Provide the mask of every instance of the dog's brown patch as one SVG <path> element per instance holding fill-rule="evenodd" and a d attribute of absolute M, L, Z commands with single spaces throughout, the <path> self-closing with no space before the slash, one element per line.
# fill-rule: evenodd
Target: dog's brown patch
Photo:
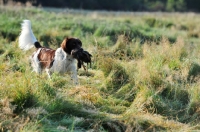
<path fill-rule="evenodd" d="M 53 62 L 55 55 L 55 50 L 48 48 L 42 48 L 40 51 L 39 55 L 38 53 L 38 60 L 40 61 L 41 67 L 42 68 L 46 68 L 46 67 L 50 68 L 51 67 L 51 63 Z"/>

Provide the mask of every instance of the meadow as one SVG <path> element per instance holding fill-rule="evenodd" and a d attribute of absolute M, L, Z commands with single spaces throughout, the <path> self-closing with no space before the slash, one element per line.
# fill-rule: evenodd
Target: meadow
<path fill-rule="evenodd" d="M 58 132 L 62 131 L 79 132 L 91 131 L 106 132 L 112 132 L 168 131 L 187 132 L 200 130 L 200 42 L 200 19 L 199 14 L 193 13 L 165 13 L 157 12 L 153 13 L 143 12 L 115 12 L 63 9 L 24 7 L 0 7 L 0 116 L 0 131 L 41 132 Z M 87 72 L 82 69 L 78 70 L 80 85 L 77 86 L 73 85 L 69 75 L 60 76 L 55 73 L 50 81 L 45 73 L 41 75 L 32 72 L 29 62 L 29 57 L 35 49 L 25 52 L 18 49 L 18 38 L 20 33 L 21 23 L 25 18 L 31 20 L 33 32 L 42 45 L 53 48 L 58 48 L 64 37 L 71 36 L 79 38 L 83 43 L 83 48 L 92 54 L 92 66 L 88 68 Z"/>

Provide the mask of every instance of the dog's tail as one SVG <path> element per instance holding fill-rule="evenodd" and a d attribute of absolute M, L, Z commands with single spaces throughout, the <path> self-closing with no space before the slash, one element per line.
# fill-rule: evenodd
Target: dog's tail
<path fill-rule="evenodd" d="M 34 48 L 38 48 L 42 47 L 35 37 L 33 33 L 31 28 L 31 24 L 30 20 L 23 20 L 23 23 L 21 25 L 21 33 L 19 37 L 19 45 L 20 49 L 24 50 L 28 50 L 34 46 L 36 47 Z"/>

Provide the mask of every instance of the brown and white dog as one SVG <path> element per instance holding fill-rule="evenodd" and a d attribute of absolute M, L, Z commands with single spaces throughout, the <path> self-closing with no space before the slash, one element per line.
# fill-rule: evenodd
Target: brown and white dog
<path fill-rule="evenodd" d="M 75 84 L 78 84 L 77 70 L 76 65 L 76 59 L 73 54 L 74 53 L 78 51 L 83 50 L 81 47 L 82 47 L 82 43 L 79 39 L 75 38 L 65 38 L 61 44 L 61 47 L 55 50 L 54 50 L 50 48 L 42 47 L 35 37 L 33 33 L 31 28 L 31 24 L 30 20 L 24 20 L 22 24 L 22 29 L 21 33 L 19 37 L 19 45 L 20 49 L 24 50 L 28 50 L 33 47 L 35 47 L 36 51 L 34 52 L 30 58 L 32 67 L 35 72 L 40 74 L 45 69 L 47 73 L 50 78 L 51 74 L 55 72 L 61 74 L 68 72 L 71 74 L 72 79 Z"/>

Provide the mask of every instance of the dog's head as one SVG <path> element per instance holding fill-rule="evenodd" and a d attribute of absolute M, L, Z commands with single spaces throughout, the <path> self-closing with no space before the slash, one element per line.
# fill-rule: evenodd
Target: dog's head
<path fill-rule="evenodd" d="M 61 45 L 61 46 L 66 53 L 72 55 L 75 59 L 76 57 L 75 56 L 77 55 L 75 55 L 78 51 L 83 50 L 82 47 L 82 43 L 79 39 L 75 38 L 68 38 L 68 37 L 64 39 Z"/>

